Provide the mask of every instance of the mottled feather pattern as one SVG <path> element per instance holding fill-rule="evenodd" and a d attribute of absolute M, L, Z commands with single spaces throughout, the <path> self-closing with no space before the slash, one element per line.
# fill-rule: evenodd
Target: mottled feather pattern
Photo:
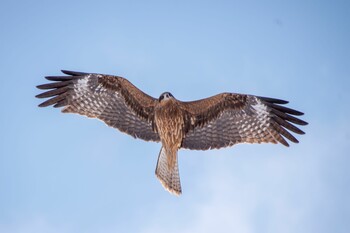
<path fill-rule="evenodd" d="M 127 91 L 124 86 L 119 85 L 119 82 L 125 82 L 123 78 L 117 76 L 113 76 L 97 74 L 90 74 L 75 72 L 63 71 L 71 76 L 48 76 L 47 80 L 58 81 L 57 83 L 46 84 L 38 86 L 39 89 L 55 89 L 43 93 L 37 96 L 39 98 L 52 98 L 39 105 L 43 107 L 51 105 L 55 107 L 64 107 L 61 112 L 68 113 L 77 113 L 92 118 L 97 118 L 103 121 L 110 126 L 118 129 L 134 137 L 143 139 L 149 141 L 160 141 L 158 134 L 153 130 L 152 121 L 145 118 L 145 112 L 150 110 L 143 110 L 142 107 L 137 106 L 137 113 L 128 103 L 133 103 L 137 105 L 137 99 L 131 95 L 122 96 L 122 92 L 130 92 L 137 93 L 137 90 Z M 149 99 L 149 103 L 157 101 L 155 99 Z M 142 116 L 137 115 L 139 112 L 143 112 Z M 152 107 L 150 103 L 148 107 Z M 133 98 L 133 100 L 128 99 Z"/>
<path fill-rule="evenodd" d="M 305 133 L 287 121 L 297 124 L 302 125 L 308 124 L 307 123 L 288 114 L 301 115 L 303 113 L 278 105 L 289 103 L 286 101 L 249 95 L 244 95 L 247 97 L 234 100 L 234 104 L 226 104 L 224 107 L 220 102 L 220 98 L 215 96 L 215 101 L 220 110 L 217 110 L 220 114 L 214 118 L 212 114 L 206 117 L 212 119 L 205 124 L 193 129 L 189 130 L 184 139 L 182 145 L 183 148 L 200 150 L 215 149 L 231 146 L 238 143 L 280 143 L 286 146 L 289 146 L 288 142 L 284 138 L 284 137 L 297 144 L 297 139 L 285 129 L 287 129 L 298 134 Z M 201 109 L 194 106 L 198 103 L 191 102 L 191 108 L 196 109 Z M 205 118 L 205 111 L 196 113 Z M 227 101 L 226 93 L 221 99 L 221 101 Z M 232 94 L 232 99 L 235 96 L 242 96 L 237 94 Z"/>

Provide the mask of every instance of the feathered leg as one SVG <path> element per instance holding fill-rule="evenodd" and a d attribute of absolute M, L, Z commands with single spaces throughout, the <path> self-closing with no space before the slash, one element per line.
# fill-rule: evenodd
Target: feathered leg
<path fill-rule="evenodd" d="M 164 188 L 170 192 L 171 193 L 177 195 L 181 195 L 181 187 L 179 173 L 177 158 L 177 150 L 172 152 L 173 151 L 168 151 L 168 154 L 164 147 L 162 147 L 160 151 L 157 163 L 157 165 L 155 173 L 157 177 L 160 181 Z"/>

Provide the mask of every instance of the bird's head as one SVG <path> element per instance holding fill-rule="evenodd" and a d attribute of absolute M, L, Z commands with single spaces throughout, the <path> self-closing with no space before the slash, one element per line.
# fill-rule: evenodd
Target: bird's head
<path fill-rule="evenodd" d="M 174 98 L 174 96 L 169 92 L 165 92 L 161 94 L 159 98 L 159 102 L 161 102 L 165 100 L 168 100 Z"/>

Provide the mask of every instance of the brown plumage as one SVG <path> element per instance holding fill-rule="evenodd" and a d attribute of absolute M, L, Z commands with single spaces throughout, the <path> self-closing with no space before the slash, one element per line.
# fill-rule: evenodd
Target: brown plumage
<path fill-rule="evenodd" d="M 62 112 L 67 113 L 75 113 L 102 120 L 108 125 L 137 138 L 149 141 L 162 142 L 162 147 L 159 154 L 156 170 L 156 175 L 164 187 L 173 194 L 181 195 L 181 187 L 178 166 L 177 153 L 180 148 L 203 150 L 226 147 L 239 143 L 280 143 L 289 147 L 287 140 L 298 143 L 297 139 L 290 133 L 305 134 L 294 125 L 306 125 L 306 122 L 295 117 L 303 115 L 301 112 L 282 106 L 288 102 L 283 100 L 249 95 L 230 93 L 224 93 L 200 100 L 188 102 L 183 102 L 176 99 L 169 92 L 165 92 L 157 99 L 146 94 L 122 77 L 108 75 L 67 71 L 62 71 L 66 76 L 49 76 L 45 78 L 55 82 L 37 86 L 38 89 L 49 90 L 35 97 L 42 98 L 50 98 L 38 106 L 43 107 L 51 105 L 55 107 L 63 107 Z"/>

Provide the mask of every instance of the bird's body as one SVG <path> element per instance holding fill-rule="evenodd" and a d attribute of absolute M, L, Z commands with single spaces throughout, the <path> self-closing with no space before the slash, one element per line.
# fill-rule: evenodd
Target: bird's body
<path fill-rule="evenodd" d="M 198 150 L 204 150 L 232 146 L 238 143 L 280 143 L 289 147 L 287 140 L 297 143 L 298 141 L 289 131 L 299 134 L 305 133 L 292 124 L 304 125 L 308 123 L 295 117 L 304 114 L 298 111 L 281 106 L 289 102 L 282 100 L 243 94 L 223 93 L 201 100 L 187 102 L 179 101 L 169 92 L 162 93 L 158 99 L 145 94 L 126 79 L 118 76 L 68 71 L 62 71 L 69 76 L 50 76 L 45 78 L 56 82 L 37 86 L 41 89 L 53 89 L 36 96 L 40 98 L 51 98 L 38 106 L 43 107 L 51 105 L 55 107 L 64 107 L 61 112 L 68 113 L 76 113 L 104 121 L 107 125 L 118 129 L 134 137 L 149 141 L 161 142 L 162 146 L 159 155 L 156 170 L 156 175 L 167 190 L 176 195 L 180 195 L 182 191 L 180 182 L 178 164 L 178 149 L 183 148 Z"/>
<path fill-rule="evenodd" d="M 168 97 L 167 99 L 162 99 L 155 109 L 155 116 L 154 114 L 156 128 L 161 140 L 162 147 L 158 161 L 156 170 L 156 174 L 159 179 L 163 181 L 162 183 L 168 190 L 177 194 L 181 194 L 181 188 L 180 181 L 178 173 L 177 152 L 180 147 L 185 134 L 185 122 L 183 110 L 180 107 L 176 100 L 172 97 Z M 164 156 L 162 154 L 164 149 Z"/>
<path fill-rule="evenodd" d="M 184 120 L 182 111 L 177 105 L 174 99 L 164 101 L 155 108 L 155 122 L 157 129 L 157 131 L 160 137 L 162 145 L 169 156 L 168 162 L 168 166 L 171 167 L 174 165 L 176 151 L 181 147 L 181 145 L 184 135 Z"/>

